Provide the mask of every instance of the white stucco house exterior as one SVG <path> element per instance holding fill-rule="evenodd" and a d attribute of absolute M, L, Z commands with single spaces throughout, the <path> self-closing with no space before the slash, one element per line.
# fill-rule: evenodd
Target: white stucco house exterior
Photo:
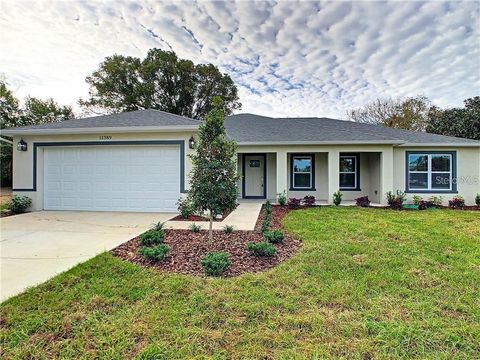
<path fill-rule="evenodd" d="M 272 118 L 249 114 L 240 114 L 227 117 L 225 124 L 228 136 L 238 143 L 238 169 L 241 179 L 239 186 L 241 198 L 276 199 L 278 193 L 286 191 L 288 197 L 302 197 L 313 194 L 318 201 L 331 203 L 334 191 L 341 190 L 345 202 L 361 196 L 368 196 L 372 202 L 386 204 L 386 191 L 403 190 L 410 198 L 416 194 L 426 197 L 434 195 L 443 196 L 446 202 L 456 194 L 464 196 L 467 204 L 473 204 L 476 194 L 480 192 L 480 141 L 415 132 L 325 118 Z M 14 143 L 13 166 L 13 193 L 32 197 L 34 210 L 66 210 L 175 212 L 177 199 L 189 189 L 189 182 L 191 143 L 200 125 L 199 121 L 155 110 L 144 110 L 2 130 L 2 135 L 12 136 Z"/>

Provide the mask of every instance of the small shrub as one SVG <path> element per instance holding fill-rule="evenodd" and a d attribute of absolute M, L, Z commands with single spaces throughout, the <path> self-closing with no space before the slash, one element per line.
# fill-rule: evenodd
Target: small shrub
<path fill-rule="evenodd" d="M 262 233 L 263 233 L 269 229 L 270 225 L 271 217 L 273 209 L 271 203 L 268 201 L 267 201 L 264 206 L 264 216 L 262 222 L 261 229 Z"/>
<path fill-rule="evenodd" d="M 480 207 L 480 193 L 478 193 L 475 198 L 475 204 Z"/>
<path fill-rule="evenodd" d="M 24 213 L 32 204 L 32 201 L 30 197 L 26 196 L 24 196 L 14 195 L 11 200 L 9 206 L 9 208 L 13 213 L 18 214 Z"/>
<path fill-rule="evenodd" d="M 270 215 L 271 214 L 273 210 L 272 205 L 270 202 L 270 201 L 267 200 L 264 206 L 265 208 L 265 213 Z"/>
<path fill-rule="evenodd" d="M 444 198 L 443 196 L 432 196 L 427 200 L 431 202 L 436 206 L 434 207 L 438 207 L 442 206 Z"/>
<path fill-rule="evenodd" d="M 279 205 L 284 206 L 287 204 L 287 195 L 285 190 L 281 193 L 277 194 L 277 200 Z"/>
<path fill-rule="evenodd" d="M 211 276 L 218 276 L 222 275 L 225 271 L 231 264 L 230 257 L 229 253 L 225 252 L 209 252 L 201 261 L 202 266 L 206 275 Z"/>
<path fill-rule="evenodd" d="M 397 189 L 396 193 L 394 193 L 390 191 L 386 193 L 387 201 L 388 204 L 390 208 L 397 210 L 401 210 L 404 202 L 406 198 L 406 194 L 403 192 Z"/>
<path fill-rule="evenodd" d="M 300 207 L 301 203 L 301 199 L 295 198 L 289 198 L 288 201 L 288 207 L 291 209 L 296 209 Z"/>
<path fill-rule="evenodd" d="M 271 244 L 267 242 L 260 242 L 258 243 L 250 243 L 247 245 L 247 249 L 250 254 L 250 255 L 260 257 L 270 257 L 275 255 L 276 251 L 275 247 Z"/>
<path fill-rule="evenodd" d="M 187 218 L 193 214 L 194 214 L 195 210 L 192 202 L 189 196 L 185 197 L 182 197 L 178 199 L 177 204 L 178 211 L 180 212 L 180 216 L 185 219 L 189 219 Z"/>
<path fill-rule="evenodd" d="M 431 201 L 421 200 L 418 205 L 418 209 L 420 210 L 424 210 L 436 207 L 434 203 Z"/>
<path fill-rule="evenodd" d="M 154 262 L 161 261 L 166 257 L 170 250 L 170 246 L 163 244 L 161 244 L 154 247 L 142 247 L 139 251 L 140 254 L 150 261 Z"/>
<path fill-rule="evenodd" d="M 369 196 L 364 196 L 355 199 L 356 203 L 357 206 L 362 207 L 369 207 L 370 205 L 370 201 L 368 197 Z"/>
<path fill-rule="evenodd" d="M 268 230 L 270 226 L 270 218 L 268 217 L 264 217 L 263 222 L 262 220 L 261 230 L 263 234 L 264 232 L 268 231 Z"/>
<path fill-rule="evenodd" d="M 311 195 L 308 195 L 303 198 L 303 201 L 305 205 L 311 207 L 309 206 L 314 206 L 316 201 L 315 196 Z"/>
<path fill-rule="evenodd" d="M 418 195 L 414 195 L 413 198 L 413 204 L 418 205 L 420 205 L 420 202 L 424 200 L 423 199 L 422 197 Z"/>
<path fill-rule="evenodd" d="M 341 203 L 343 195 L 338 189 L 333 195 L 333 201 L 334 205 L 339 206 Z"/>
<path fill-rule="evenodd" d="M 263 234 L 267 242 L 275 244 L 278 243 L 282 243 L 284 239 L 284 234 L 281 230 L 277 229 L 273 230 L 264 232 Z"/>
<path fill-rule="evenodd" d="M 164 237 L 164 231 L 163 229 L 159 231 L 153 230 L 149 230 L 140 235 L 140 244 L 143 246 L 150 246 L 159 244 L 163 243 Z"/>
<path fill-rule="evenodd" d="M 154 224 L 153 224 L 150 229 L 156 231 L 163 231 L 164 225 L 166 223 L 162 222 L 158 222 Z"/>
<path fill-rule="evenodd" d="M 198 225 L 194 223 L 192 223 L 189 227 L 190 230 L 195 233 L 199 233 L 201 230 L 201 225 Z"/>
<path fill-rule="evenodd" d="M 223 229 L 226 234 L 229 234 L 234 232 L 234 226 L 232 225 L 225 225 Z"/>
<path fill-rule="evenodd" d="M 463 197 L 459 195 L 456 195 L 453 199 L 449 200 L 449 207 L 455 209 L 463 208 L 465 205 L 465 201 Z"/>

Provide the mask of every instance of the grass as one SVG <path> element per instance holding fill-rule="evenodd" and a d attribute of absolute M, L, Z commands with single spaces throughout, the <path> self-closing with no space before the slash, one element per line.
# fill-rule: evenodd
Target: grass
<path fill-rule="evenodd" d="M 107 359 L 130 358 L 148 359 L 179 358 L 265 358 L 288 359 L 319 358 L 429 358 L 433 359 L 476 358 L 480 352 L 480 229 L 478 212 L 444 210 L 417 212 L 400 212 L 366 209 L 333 207 L 297 211 L 289 214 L 284 222 L 286 229 L 304 240 L 304 245 L 296 256 L 269 272 L 226 279 L 204 279 L 187 276 L 157 273 L 103 254 L 1 305 L 1 344 L 4 358 L 100 358 Z"/>

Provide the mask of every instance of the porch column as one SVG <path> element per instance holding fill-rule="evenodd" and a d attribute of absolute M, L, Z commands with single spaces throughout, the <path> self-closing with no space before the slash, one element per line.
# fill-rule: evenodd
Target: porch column
<path fill-rule="evenodd" d="M 284 192 L 282 191 L 288 192 L 287 185 L 288 172 L 287 161 L 287 151 L 277 151 L 276 156 L 276 193 L 278 194 Z"/>
<path fill-rule="evenodd" d="M 333 150 L 328 152 L 328 204 L 333 204 L 333 195 L 339 188 L 339 150 Z"/>
<path fill-rule="evenodd" d="M 393 147 L 381 152 L 380 157 L 380 163 L 381 167 L 380 175 L 381 173 L 380 185 L 381 183 L 380 190 L 381 191 L 380 198 L 381 204 L 387 205 L 386 192 L 390 191 L 394 191 L 393 186 Z"/>

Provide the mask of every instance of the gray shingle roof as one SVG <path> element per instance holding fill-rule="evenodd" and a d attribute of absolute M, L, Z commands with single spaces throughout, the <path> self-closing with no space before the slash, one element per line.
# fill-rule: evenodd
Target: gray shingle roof
<path fill-rule="evenodd" d="M 308 143 L 319 143 L 323 142 L 330 143 L 355 142 L 390 143 L 447 144 L 476 144 L 480 145 L 480 141 L 473 140 L 397 129 L 374 125 L 327 118 L 273 118 L 251 114 L 239 114 L 230 116 L 226 120 L 225 125 L 229 136 L 239 143 L 293 143 L 297 142 Z"/>
<path fill-rule="evenodd" d="M 75 119 L 52 123 L 8 129 L 11 130 L 19 130 L 64 129 L 76 129 L 99 128 L 122 127 L 152 127 L 159 126 L 163 127 L 178 126 L 198 126 L 201 122 L 190 118 L 152 109 L 148 109 L 114 114 Z"/>
<path fill-rule="evenodd" d="M 251 114 L 238 114 L 226 117 L 225 124 L 228 135 L 239 143 L 263 143 L 267 144 L 306 143 L 388 143 L 430 144 L 475 145 L 480 146 L 480 141 L 390 128 L 386 127 L 328 118 L 274 118 Z M 4 135 L 15 135 L 41 133 L 51 132 L 73 133 L 81 131 L 94 132 L 101 129 L 123 128 L 133 132 L 137 128 L 147 129 L 151 131 L 158 127 L 160 131 L 164 128 L 183 128 L 194 129 L 201 123 L 200 121 L 161 111 L 149 109 L 80 119 L 75 119 L 59 122 L 1 130 Z"/>

